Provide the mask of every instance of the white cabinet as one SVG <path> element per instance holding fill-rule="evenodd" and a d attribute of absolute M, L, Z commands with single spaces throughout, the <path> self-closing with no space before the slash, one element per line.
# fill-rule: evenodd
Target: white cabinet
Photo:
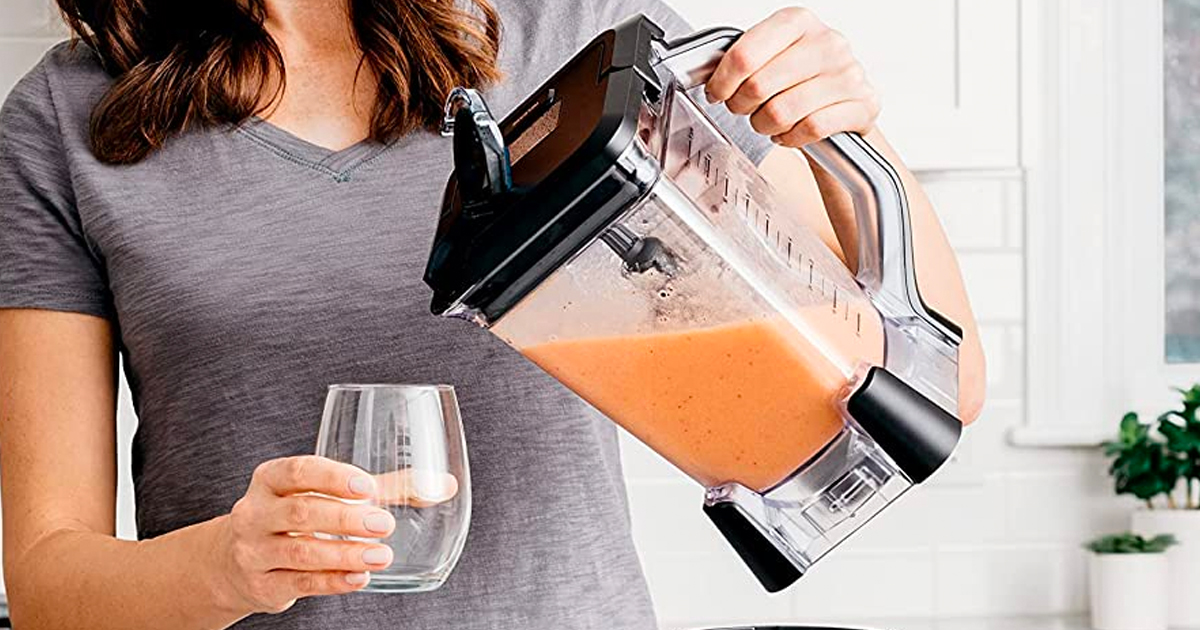
<path fill-rule="evenodd" d="M 803 3 L 848 37 L 884 98 L 884 112 L 881 124 L 913 169 L 927 170 L 1014 168 L 1019 165 L 1019 96 L 1018 87 L 1019 13 L 1017 0 L 926 0 L 905 2 L 874 0 L 812 0 Z M 734 3 L 705 0 L 667 0 L 697 27 L 722 24 L 748 27 L 779 8 L 800 3 L 794 0 L 744 0 Z"/>

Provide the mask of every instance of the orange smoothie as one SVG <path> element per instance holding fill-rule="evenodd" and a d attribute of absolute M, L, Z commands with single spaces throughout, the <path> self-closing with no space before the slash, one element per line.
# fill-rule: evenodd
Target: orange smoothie
<path fill-rule="evenodd" d="M 845 375 L 781 320 L 758 320 L 670 333 L 556 341 L 521 349 L 524 354 L 701 484 L 712 486 L 734 481 L 761 492 L 783 480 L 837 436 L 843 425 L 835 400 L 846 381 Z M 882 347 L 878 339 L 863 339 L 851 332 L 852 339 L 838 340 L 848 352 L 857 346 Z M 870 360 L 877 350 L 861 356 Z"/>

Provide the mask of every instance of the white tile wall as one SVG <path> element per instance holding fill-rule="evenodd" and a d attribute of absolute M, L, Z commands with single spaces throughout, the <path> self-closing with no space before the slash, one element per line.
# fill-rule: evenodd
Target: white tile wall
<path fill-rule="evenodd" d="M 969 429 L 954 463 L 938 478 L 913 492 L 789 591 L 772 597 L 761 592 L 699 511 L 700 491 L 655 455 L 627 437 L 622 440 L 638 547 L 665 627 L 766 620 L 795 621 L 893 619 L 906 617 L 1077 612 L 1084 606 L 1081 541 L 1094 532 L 1122 527 L 1126 505 L 1110 498 L 1098 456 L 1080 451 L 1034 451 L 1011 448 L 1005 441 L 1006 431 L 1021 422 L 1024 372 L 1022 193 L 1020 171 L 1006 172 L 927 173 L 922 175 L 957 249 L 981 324 L 989 365 L 990 398 L 982 420 Z M 43 0 L 4 0 L 0 12 L 0 93 L 4 94 L 59 34 Z M 130 532 L 129 500 L 122 498 L 122 531 Z M 126 399 L 123 405 L 123 439 L 127 441 L 131 417 Z"/>

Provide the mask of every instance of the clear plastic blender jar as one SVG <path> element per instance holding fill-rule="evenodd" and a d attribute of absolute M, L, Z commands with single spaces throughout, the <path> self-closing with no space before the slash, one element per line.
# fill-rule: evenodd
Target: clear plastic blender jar
<path fill-rule="evenodd" d="M 457 89 L 447 105 L 447 132 L 454 136 L 455 164 L 425 279 L 434 291 L 432 311 L 484 326 L 707 488 L 705 511 L 765 586 L 776 591 L 793 582 L 817 559 L 948 459 L 960 435 L 957 405 L 959 327 L 924 306 L 916 285 L 908 210 L 901 180 L 885 159 L 856 135 L 840 134 L 805 150 L 853 194 L 860 239 L 858 273 L 854 273 L 813 234 L 687 93 L 704 79 L 740 32 L 721 28 L 667 43 L 653 22 L 639 16 L 599 36 L 502 122 L 495 122 L 477 93 Z"/>

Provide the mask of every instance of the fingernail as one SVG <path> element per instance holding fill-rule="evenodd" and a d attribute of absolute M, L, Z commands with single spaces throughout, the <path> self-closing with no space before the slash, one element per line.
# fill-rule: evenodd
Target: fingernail
<path fill-rule="evenodd" d="M 386 533 L 392 528 L 392 518 L 388 513 L 377 511 L 372 511 L 365 515 L 363 521 L 365 528 L 373 532 L 382 533 Z"/>
<path fill-rule="evenodd" d="M 369 495 L 374 493 L 374 482 L 369 476 L 357 475 L 350 479 L 349 483 L 349 487 L 352 492 L 359 495 Z"/>
<path fill-rule="evenodd" d="M 714 104 L 716 101 L 715 97 L 709 92 L 705 89 L 704 94 L 705 98 L 709 104 Z"/>
<path fill-rule="evenodd" d="M 365 585 L 370 579 L 369 573 L 362 572 L 364 573 L 348 573 L 345 577 L 346 582 L 352 585 L 357 586 Z"/>
<path fill-rule="evenodd" d="M 390 548 L 381 546 L 379 547 L 372 547 L 365 550 L 362 555 L 362 558 L 365 563 L 372 565 L 387 565 L 391 563 L 394 554 Z"/>

